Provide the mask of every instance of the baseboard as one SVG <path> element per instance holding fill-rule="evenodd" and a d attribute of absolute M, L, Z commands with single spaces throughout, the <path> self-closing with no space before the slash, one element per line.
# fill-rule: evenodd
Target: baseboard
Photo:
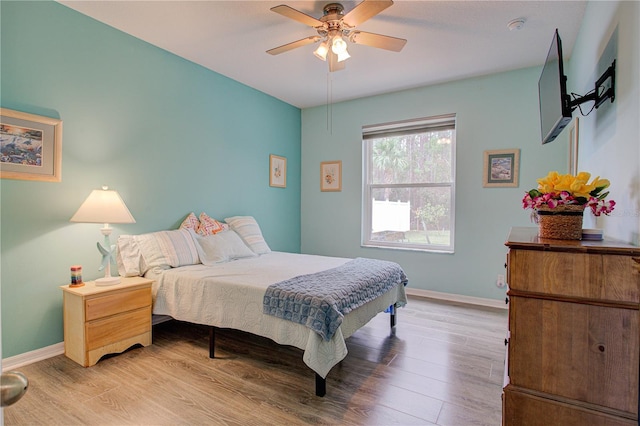
<path fill-rule="evenodd" d="M 59 355 L 64 354 L 64 342 L 60 342 L 60 343 L 25 353 L 11 357 L 6 358 L 2 360 L 2 370 L 5 371 L 13 370 L 29 364 Z"/>
<path fill-rule="evenodd" d="M 508 309 L 508 307 L 504 300 L 499 300 L 483 298 L 447 293 L 439 292 L 428 290 L 418 289 L 407 287 L 406 290 L 407 295 L 419 297 L 443 300 L 462 303 L 470 304 L 503 309 Z"/>

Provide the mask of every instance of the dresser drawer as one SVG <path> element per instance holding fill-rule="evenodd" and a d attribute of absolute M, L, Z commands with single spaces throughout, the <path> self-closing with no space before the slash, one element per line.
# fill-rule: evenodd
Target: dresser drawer
<path fill-rule="evenodd" d="M 151 327 L 151 306 L 109 317 L 90 322 L 85 325 L 86 331 L 86 350 L 89 351 L 127 338 L 136 336 L 150 331 Z"/>
<path fill-rule="evenodd" d="M 640 304 L 640 275 L 633 267 L 634 262 L 631 256 L 611 254 L 577 253 L 528 250 L 512 250 L 509 254 L 509 286 L 513 291 L 553 295 L 560 295 L 565 298 L 571 298 L 595 300 L 602 302 L 618 302 L 630 304 Z"/>
<path fill-rule="evenodd" d="M 85 300 L 85 321 L 91 321 L 95 319 L 106 317 L 119 313 L 137 309 L 151 305 L 152 301 L 150 288 L 144 288 L 135 290 L 106 295 Z"/>
<path fill-rule="evenodd" d="M 637 421 L 631 419 L 623 418 L 587 408 L 561 402 L 519 391 L 509 386 L 504 391 L 503 426 L 547 426 L 551 425 L 574 426 L 637 426 Z"/>
<path fill-rule="evenodd" d="M 639 333 L 639 314 L 638 310 L 511 296 L 510 301 L 509 378 L 513 385 L 566 398 L 615 409 L 634 417 L 638 415 L 638 383 L 640 356 Z"/>

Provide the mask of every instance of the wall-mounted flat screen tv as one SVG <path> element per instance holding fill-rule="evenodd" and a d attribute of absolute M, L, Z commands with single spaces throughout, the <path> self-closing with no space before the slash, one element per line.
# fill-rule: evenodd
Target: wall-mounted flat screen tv
<path fill-rule="evenodd" d="M 539 91 L 539 100 L 542 143 L 545 144 L 554 140 L 572 119 L 572 111 L 570 107 L 570 99 L 567 93 L 566 84 L 566 77 L 564 74 L 562 51 L 562 45 L 557 28 L 556 30 L 538 83 Z"/>

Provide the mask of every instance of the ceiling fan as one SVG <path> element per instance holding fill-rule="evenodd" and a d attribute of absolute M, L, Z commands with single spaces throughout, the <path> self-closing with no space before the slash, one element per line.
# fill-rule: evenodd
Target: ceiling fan
<path fill-rule="evenodd" d="M 378 14 L 393 4 L 392 0 L 364 0 L 345 15 L 343 6 L 339 3 L 330 3 L 324 6 L 322 17 L 318 19 L 285 5 L 274 6 L 270 10 L 314 28 L 318 34 L 271 49 L 266 52 L 272 55 L 277 55 L 305 45 L 321 42 L 314 52 L 315 56 L 324 61 L 328 60 L 330 72 L 341 70 L 345 68 L 345 62 L 350 56 L 347 50 L 348 45 L 345 39 L 355 44 L 361 44 L 397 52 L 401 51 L 408 40 L 399 38 L 356 30 L 355 27 Z"/>

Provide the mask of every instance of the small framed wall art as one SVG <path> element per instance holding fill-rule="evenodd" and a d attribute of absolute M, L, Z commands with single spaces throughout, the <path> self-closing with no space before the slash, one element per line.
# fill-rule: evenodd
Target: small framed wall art
<path fill-rule="evenodd" d="M 0 108 L 0 178 L 11 179 L 57 182 L 61 181 L 62 139 L 62 120 L 36 115 L 4 108 Z"/>
<path fill-rule="evenodd" d="M 520 149 L 507 149 L 505 150 L 494 150 L 484 151 L 483 178 L 483 187 L 518 187 L 519 167 L 519 161 Z"/>
<path fill-rule="evenodd" d="M 338 160 L 339 161 L 331 161 L 321 162 L 320 171 L 321 182 L 320 186 L 322 192 L 330 192 L 332 191 L 337 192 L 342 190 L 342 162 Z"/>
<path fill-rule="evenodd" d="M 269 181 L 269 185 L 273 187 L 277 187 L 286 188 L 286 159 L 287 158 L 271 154 L 269 161 L 270 168 Z"/>

